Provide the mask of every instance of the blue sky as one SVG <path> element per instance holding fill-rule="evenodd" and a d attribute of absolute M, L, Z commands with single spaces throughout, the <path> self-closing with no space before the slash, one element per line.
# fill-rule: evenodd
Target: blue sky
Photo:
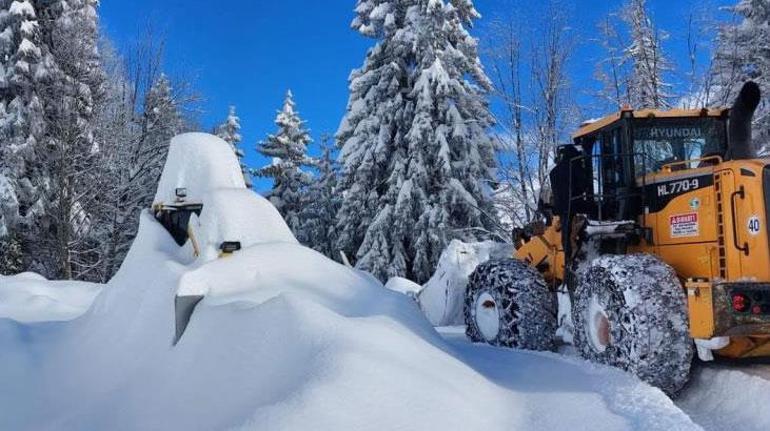
<path fill-rule="evenodd" d="M 194 0 L 108 0 L 101 3 L 102 26 L 120 49 L 135 39 L 144 23 L 151 22 L 164 33 L 168 43 L 166 67 L 170 74 L 183 73 L 195 77 L 195 86 L 204 96 L 202 122 L 207 129 L 222 120 L 230 103 L 237 106 L 241 117 L 247 161 L 254 167 L 264 163 L 253 150 L 257 142 L 274 130 L 273 120 L 288 88 L 294 92 L 298 108 L 316 139 L 324 132 L 335 133 L 347 103 L 347 79 L 352 69 L 361 66 L 367 49 L 374 43 L 349 29 L 349 24 L 353 16 L 354 0 L 232 0 L 225 2 Z M 562 0 L 564 7 L 572 12 L 575 37 L 578 43 L 571 67 L 576 95 L 592 116 L 603 108 L 591 109 L 597 102 L 588 95 L 595 84 L 591 76 L 600 53 L 590 41 L 599 20 L 621 4 L 621 0 Z M 658 26 L 672 35 L 665 45 L 670 58 L 679 60 L 686 57 L 686 29 L 689 12 L 707 3 L 714 7 L 735 4 L 730 0 L 648 0 Z M 473 31 L 481 35 L 490 22 L 509 13 L 509 4 L 517 4 L 535 23 L 542 10 L 543 0 L 476 0 L 475 5 L 484 17 Z M 263 191 L 269 185 L 261 180 L 256 187 Z"/>

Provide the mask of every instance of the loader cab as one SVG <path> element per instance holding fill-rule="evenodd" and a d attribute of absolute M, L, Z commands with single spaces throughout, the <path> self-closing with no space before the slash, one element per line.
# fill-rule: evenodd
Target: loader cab
<path fill-rule="evenodd" d="M 574 136 L 574 144 L 582 153 L 582 162 L 573 162 L 572 169 L 583 169 L 591 178 L 590 185 L 581 190 L 570 189 L 570 199 L 580 202 L 589 218 L 602 221 L 637 220 L 644 211 L 646 198 L 645 186 L 657 175 L 663 172 L 670 174 L 720 163 L 727 153 L 727 110 L 677 110 L 667 111 L 645 110 L 624 110 L 603 119 L 584 124 Z"/>

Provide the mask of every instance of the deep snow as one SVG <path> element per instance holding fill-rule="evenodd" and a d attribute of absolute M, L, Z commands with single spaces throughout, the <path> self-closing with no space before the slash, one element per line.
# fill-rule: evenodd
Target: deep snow
<path fill-rule="evenodd" d="M 90 283 L 66 281 L 58 282 L 51 282 L 36 274 L 25 273 L 12 277 L 7 277 L 0 275 L 0 319 L 7 318 L 23 323 L 66 321 L 74 319 L 83 314 L 90 306 L 100 289 L 100 285 Z"/>
<path fill-rule="evenodd" d="M 172 188 L 187 187 L 191 197 L 203 200 L 204 208 L 199 227 L 205 232 L 207 213 L 216 214 L 216 232 L 207 243 L 247 238 L 245 249 L 228 258 L 217 259 L 207 253 L 195 259 L 188 244 L 180 249 L 147 211 L 142 216 L 139 233 L 125 263 L 83 316 L 71 322 L 25 324 L 0 317 L 0 430 L 190 430 L 233 429 L 254 430 L 429 429 L 452 430 L 611 430 L 646 429 L 686 430 L 699 428 L 661 392 L 620 371 L 550 354 L 542 354 L 475 346 L 454 337 L 448 342 L 437 333 L 410 298 L 386 289 L 371 277 L 338 264 L 298 244 L 291 236 L 273 234 L 287 229 L 260 197 L 242 191 L 242 178 L 218 182 L 216 173 L 204 171 L 222 167 L 211 160 L 221 160 L 240 177 L 240 167 L 226 142 L 205 135 L 187 135 L 174 140 L 158 199 L 172 198 Z M 174 298 L 178 291 L 206 293 L 180 342 L 174 347 Z M 30 279 L 53 289 L 56 284 Z"/>

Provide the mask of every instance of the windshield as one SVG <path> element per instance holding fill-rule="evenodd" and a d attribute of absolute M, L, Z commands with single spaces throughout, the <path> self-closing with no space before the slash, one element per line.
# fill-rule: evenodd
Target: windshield
<path fill-rule="evenodd" d="M 725 152 L 725 129 L 723 120 L 716 118 L 689 118 L 685 119 L 634 119 L 633 134 L 636 171 L 637 175 L 658 171 L 665 165 L 673 162 L 692 161 L 680 167 L 683 169 L 696 168 L 700 166 L 702 162 L 696 160 L 716 155 L 723 156 Z"/>

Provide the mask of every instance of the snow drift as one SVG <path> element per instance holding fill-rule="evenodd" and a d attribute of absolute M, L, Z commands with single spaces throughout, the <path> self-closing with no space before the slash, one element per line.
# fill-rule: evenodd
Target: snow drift
<path fill-rule="evenodd" d="M 0 276 L 0 319 L 5 318 L 24 323 L 32 323 L 66 321 L 74 319 L 83 314 L 90 307 L 100 288 L 97 284 L 78 282 L 50 282 L 41 276 L 29 272 L 11 277 Z"/>
<path fill-rule="evenodd" d="M 0 318 L 0 429 L 17 430 L 194 430 L 237 429 L 246 430 L 435 429 L 450 430 L 579 429 L 584 422 L 592 429 L 698 429 L 661 392 L 615 370 L 549 359 L 555 370 L 538 369 L 542 374 L 537 384 L 496 383 L 493 367 L 464 362 L 464 354 L 445 342 L 424 318 L 413 300 L 385 289 L 371 277 L 338 264 L 296 243 L 282 222 L 260 197 L 243 192 L 240 170 L 228 145 L 207 135 L 188 135 L 175 139 L 158 196 L 168 200 L 172 189 L 182 187 L 202 199 L 201 231 L 215 229 L 211 241 L 232 237 L 249 238 L 244 249 L 227 259 L 192 258 L 189 244 L 181 249 L 147 211 L 142 216 L 138 236 L 119 273 L 102 290 L 87 313 L 72 322 L 29 326 Z M 178 345 L 174 346 L 174 298 L 179 291 L 205 293 Z M 516 358 L 525 358 L 531 364 L 542 363 L 541 356 L 520 352 L 513 356 L 502 350 L 500 369 L 517 370 Z M 212 171 L 223 166 L 232 170 L 233 176 Z M 585 381 L 601 381 L 602 392 Z M 236 215 L 215 206 L 226 204 Z M 221 201 L 210 196 L 227 196 Z"/>

